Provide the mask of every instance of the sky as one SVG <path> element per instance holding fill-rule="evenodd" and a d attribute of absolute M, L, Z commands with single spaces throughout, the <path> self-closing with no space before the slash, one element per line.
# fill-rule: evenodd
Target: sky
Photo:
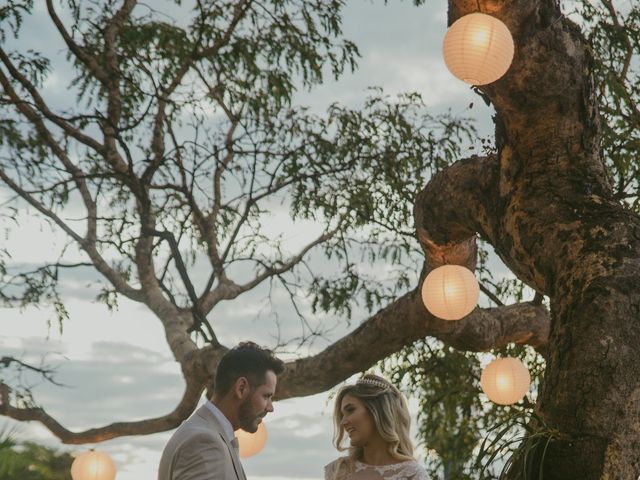
<path fill-rule="evenodd" d="M 94 296 L 85 287 L 88 279 L 81 276 L 65 287 L 66 303 L 70 316 L 61 333 L 48 311 L 32 309 L 23 311 L 0 309 L 0 353 L 38 363 L 45 353 L 47 362 L 58 366 L 56 379 L 66 387 L 40 384 L 34 390 L 38 402 L 67 428 L 80 430 L 117 421 L 135 420 L 164 414 L 173 409 L 182 394 L 183 383 L 179 369 L 166 344 L 160 322 L 139 305 L 123 300 L 118 311 L 112 314 L 93 300 Z M 344 35 L 358 45 L 362 56 L 358 70 L 337 82 L 329 82 L 308 93 L 301 93 L 297 101 L 320 111 L 337 101 L 352 107 L 364 101 L 367 86 L 381 86 L 388 94 L 418 90 L 435 113 L 447 111 L 477 117 L 480 137 L 491 134 L 491 111 L 466 85 L 449 74 L 442 59 L 441 46 L 446 27 L 446 2 L 433 0 L 418 8 L 407 1 L 392 1 L 386 6 L 380 1 L 349 0 L 344 13 Z M 331 399 L 329 392 L 309 397 L 276 402 L 274 413 L 265 419 L 270 439 L 261 453 L 243 462 L 250 480 L 321 479 L 323 466 L 339 455 L 332 445 Z M 123 437 L 95 445 L 65 447 L 42 426 L 6 421 L 19 437 L 78 453 L 92 447 L 108 452 L 116 462 L 118 480 L 154 479 L 161 451 L 172 432 L 167 432 L 141 437 Z M 219 313 L 227 321 L 217 332 L 223 344 L 232 345 L 243 339 L 251 339 L 268 346 L 271 339 L 264 324 L 268 319 L 260 315 L 260 295 L 265 292 L 257 291 Z M 58 239 L 27 216 L 23 216 L 15 229 L 5 235 L 3 246 L 14 251 L 14 262 L 37 262 L 50 242 L 56 243 Z M 27 20 L 25 28 L 30 29 L 29 41 L 41 46 L 59 41 L 49 29 L 41 28 L 42 16 Z M 65 98 L 64 72 L 54 72 L 54 79 L 47 83 L 48 93 L 64 104 Z M 315 351 L 327 345 L 319 342 L 311 350 Z M 295 247 L 296 239 L 290 238 L 290 245 Z M 482 147 L 478 140 L 474 152 Z"/>

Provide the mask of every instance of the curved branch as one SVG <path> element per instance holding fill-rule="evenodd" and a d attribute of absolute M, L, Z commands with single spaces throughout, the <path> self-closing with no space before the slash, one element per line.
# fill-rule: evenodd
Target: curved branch
<path fill-rule="evenodd" d="M 483 157 L 474 156 L 459 161 L 434 175 L 415 199 L 414 214 L 418 238 L 423 246 L 430 251 L 436 264 L 445 263 L 444 253 L 438 253 L 435 244 L 432 249 L 427 246 L 431 243 L 441 245 L 463 243 L 478 233 L 491 242 L 495 241 L 498 224 L 490 222 L 490 218 L 499 218 L 502 206 L 496 203 L 498 162 L 494 155 Z"/>
<path fill-rule="evenodd" d="M 67 429 L 43 409 L 38 407 L 15 407 L 10 404 L 10 389 L 7 385 L 0 383 L 0 414 L 21 421 L 36 421 L 42 424 L 65 444 L 83 444 L 100 442 L 118 437 L 130 435 L 142 435 L 155 433 L 175 428 L 193 412 L 199 400 L 204 389 L 202 381 L 192 381 L 188 379 L 182 399 L 173 411 L 163 416 L 140 421 L 126 422 L 117 422 L 105 426 L 78 432 L 74 432 Z"/>
<path fill-rule="evenodd" d="M 549 333 L 549 314 L 545 306 L 526 303 L 487 309 L 477 309 L 460 321 L 446 321 L 435 318 L 424 307 L 419 290 L 414 290 L 399 298 L 367 320 L 358 328 L 333 344 L 317 355 L 287 363 L 285 372 L 279 379 L 277 398 L 281 399 L 310 395 L 325 391 L 354 374 L 365 370 L 391 354 L 418 340 L 432 336 L 460 350 L 483 351 L 500 347 L 512 342 L 531 345 L 540 351 L 544 351 Z"/>
<path fill-rule="evenodd" d="M 519 230 L 522 217 L 531 213 L 527 205 L 517 205 L 521 212 L 516 212 L 514 204 L 514 194 L 508 184 L 501 179 L 503 164 L 494 154 L 486 157 L 472 157 L 461 160 L 434 175 L 422 191 L 417 196 L 414 209 L 417 236 L 424 250 L 429 270 L 446 263 L 465 265 L 471 269 L 475 268 L 475 237 L 476 233 L 493 245 L 497 254 L 518 278 L 539 292 L 546 292 L 548 287 L 545 278 L 546 274 L 534 260 L 535 256 L 521 254 L 531 250 L 532 246 L 523 242 L 537 243 L 538 237 L 514 236 L 505 233 Z"/>

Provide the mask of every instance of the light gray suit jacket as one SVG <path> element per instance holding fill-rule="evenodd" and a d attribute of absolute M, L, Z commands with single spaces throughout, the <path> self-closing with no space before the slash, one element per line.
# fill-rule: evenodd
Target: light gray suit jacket
<path fill-rule="evenodd" d="M 247 480 L 242 468 L 236 448 L 228 440 L 221 424 L 207 407 L 203 405 L 176 430 L 165 447 L 160 462 L 158 480 Z"/>

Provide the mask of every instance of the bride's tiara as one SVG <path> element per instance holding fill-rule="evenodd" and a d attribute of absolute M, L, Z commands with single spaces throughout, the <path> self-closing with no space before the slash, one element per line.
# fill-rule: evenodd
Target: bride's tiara
<path fill-rule="evenodd" d="M 357 379 L 356 385 L 373 386 L 383 389 L 391 388 L 390 387 L 391 385 L 386 382 L 379 380 L 367 377 L 366 377 L 358 380 Z"/>

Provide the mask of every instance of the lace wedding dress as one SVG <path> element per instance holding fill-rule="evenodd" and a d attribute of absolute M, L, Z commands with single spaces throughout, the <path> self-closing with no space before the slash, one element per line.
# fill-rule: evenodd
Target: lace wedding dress
<path fill-rule="evenodd" d="M 369 465 L 358 461 L 354 461 L 353 470 L 344 480 L 429 480 L 425 470 L 414 460 L 408 460 L 399 463 L 387 465 Z M 334 480 L 338 469 L 348 460 L 344 456 L 325 466 L 325 480 Z"/>

